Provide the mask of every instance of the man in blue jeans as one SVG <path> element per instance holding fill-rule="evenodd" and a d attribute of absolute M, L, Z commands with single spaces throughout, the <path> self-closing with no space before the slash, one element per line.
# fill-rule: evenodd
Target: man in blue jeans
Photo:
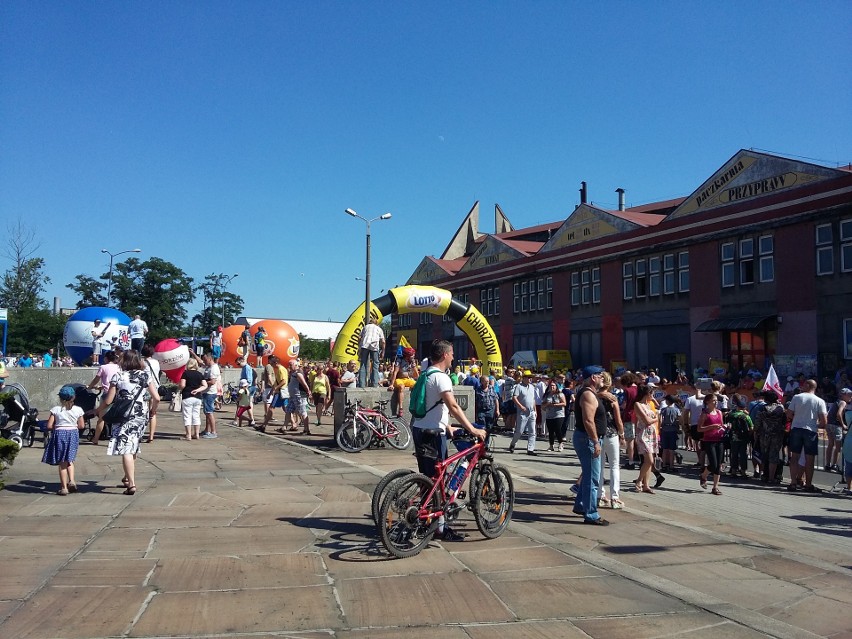
<path fill-rule="evenodd" d="M 575 429 L 573 437 L 573 445 L 581 465 L 582 474 L 578 493 L 574 503 L 573 512 L 583 516 L 585 524 L 606 526 L 610 523 L 601 517 L 597 509 L 600 485 L 601 465 L 601 438 L 606 434 L 606 411 L 596 394 L 601 385 L 604 369 L 599 366 L 587 366 L 582 371 L 583 385 L 577 393 L 575 401 Z"/>

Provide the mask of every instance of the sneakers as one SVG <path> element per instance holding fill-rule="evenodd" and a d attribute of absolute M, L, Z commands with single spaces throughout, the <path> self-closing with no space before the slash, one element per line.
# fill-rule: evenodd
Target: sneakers
<path fill-rule="evenodd" d="M 515 450 L 514 446 L 510 446 L 508 449 L 509 454 L 510 453 L 514 453 L 515 451 Z"/>
<path fill-rule="evenodd" d="M 659 475 L 656 479 L 654 486 L 654 488 L 658 488 L 661 487 L 665 480 L 665 478 L 663 475 Z"/>
<path fill-rule="evenodd" d="M 440 540 L 447 542 L 460 542 L 466 540 L 466 535 L 454 531 L 449 527 L 445 527 L 443 533 L 439 533 Z"/>
<path fill-rule="evenodd" d="M 822 489 L 818 487 L 811 484 L 810 485 L 806 485 L 802 490 L 805 492 L 814 493 L 821 493 Z"/>
<path fill-rule="evenodd" d="M 560 442 L 558 446 L 558 451 L 560 452 L 564 451 L 564 443 Z"/>
<path fill-rule="evenodd" d="M 575 494 L 579 494 L 579 488 L 578 484 L 574 483 L 570 488 L 571 492 L 572 492 Z"/>
<path fill-rule="evenodd" d="M 210 432 L 205 432 L 199 437 L 206 439 L 213 439 L 218 438 L 218 434 Z"/>
<path fill-rule="evenodd" d="M 533 450 L 527 450 L 527 454 L 531 456 L 536 456 L 539 454 Z"/>
<path fill-rule="evenodd" d="M 611 501 L 611 505 L 612 509 L 621 509 L 624 507 L 624 503 L 619 499 L 615 499 Z"/>

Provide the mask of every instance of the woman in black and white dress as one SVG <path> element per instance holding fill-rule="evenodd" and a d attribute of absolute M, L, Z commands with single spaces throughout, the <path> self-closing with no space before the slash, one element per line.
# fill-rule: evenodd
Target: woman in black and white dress
<path fill-rule="evenodd" d="M 143 392 L 145 388 L 153 401 L 159 402 L 157 383 L 150 375 L 142 358 L 136 351 L 127 351 L 122 359 L 122 371 L 113 376 L 104 402 L 100 409 L 102 415 L 117 398 L 135 399 L 130 418 L 126 422 L 114 425 L 107 451 L 107 455 L 121 455 L 124 472 L 123 482 L 125 488 L 124 494 L 131 495 L 136 493 L 135 476 L 135 460 L 140 448 L 140 442 L 147 426 L 149 415 L 148 399 Z"/>

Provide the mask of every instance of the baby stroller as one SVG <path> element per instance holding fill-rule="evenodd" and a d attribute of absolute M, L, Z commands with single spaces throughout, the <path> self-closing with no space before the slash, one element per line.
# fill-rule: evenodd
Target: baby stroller
<path fill-rule="evenodd" d="M 1 392 L 9 396 L 2 403 L 2 409 L 0 409 L 0 436 L 14 442 L 20 450 L 25 443 L 28 447 L 34 446 L 35 432 L 38 428 L 38 410 L 30 407 L 28 394 L 25 388 L 17 383 L 11 382 L 4 385 Z"/>
<path fill-rule="evenodd" d="M 98 400 L 99 392 L 88 388 L 85 384 L 73 383 L 69 385 L 74 389 L 75 393 L 74 405 L 78 406 L 83 409 L 84 413 L 83 417 L 85 422 L 85 427 L 80 434 L 81 439 L 86 439 L 91 440 L 94 434 L 95 430 L 91 420 L 94 419 L 96 427 L 97 421 L 96 411 Z M 109 439 L 109 426 L 105 425 L 101 435 L 101 439 Z"/>

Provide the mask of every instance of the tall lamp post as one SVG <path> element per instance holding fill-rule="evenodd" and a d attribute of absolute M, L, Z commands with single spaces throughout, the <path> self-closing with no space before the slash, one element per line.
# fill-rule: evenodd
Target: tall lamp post
<path fill-rule="evenodd" d="M 111 290 L 112 284 L 113 262 L 115 257 L 125 254 L 132 253 L 140 253 L 142 249 L 136 248 L 135 249 L 127 250 L 115 253 L 110 252 L 106 249 L 101 249 L 101 252 L 109 255 L 110 257 L 108 283 L 107 304 L 111 304 Z"/>
<path fill-rule="evenodd" d="M 235 273 L 235 274 L 228 278 L 225 282 L 222 288 L 223 289 L 222 308 L 222 326 L 224 329 L 225 323 L 225 303 L 226 301 L 224 295 L 228 286 L 232 280 L 239 276 L 239 273 Z"/>
<path fill-rule="evenodd" d="M 345 213 L 353 217 L 360 219 L 366 223 L 366 263 L 365 286 L 365 305 L 363 331 L 369 323 L 370 315 L 370 283 L 371 261 L 371 223 L 375 221 L 389 219 L 393 216 L 389 212 L 372 219 L 367 219 L 359 215 L 352 208 L 346 208 Z"/>

